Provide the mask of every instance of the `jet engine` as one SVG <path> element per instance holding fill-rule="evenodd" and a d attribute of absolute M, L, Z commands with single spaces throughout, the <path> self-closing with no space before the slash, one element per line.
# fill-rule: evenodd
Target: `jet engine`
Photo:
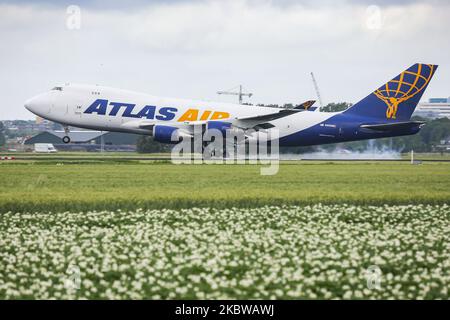
<path fill-rule="evenodd" d="M 190 133 L 183 130 L 177 127 L 161 125 L 155 125 L 153 128 L 153 134 L 154 140 L 163 143 L 172 144 L 176 144 L 180 142 L 181 138 L 191 138 L 192 136 Z"/>

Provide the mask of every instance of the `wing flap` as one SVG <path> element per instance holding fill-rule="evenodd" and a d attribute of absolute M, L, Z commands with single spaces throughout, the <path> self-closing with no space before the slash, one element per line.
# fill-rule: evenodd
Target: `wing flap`
<path fill-rule="evenodd" d="M 299 112 L 304 112 L 304 110 L 302 109 L 281 109 L 278 111 L 273 113 L 262 115 L 239 118 L 236 118 L 236 120 L 243 121 L 248 121 L 265 122 L 274 120 L 294 114 L 298 113 Z"/>

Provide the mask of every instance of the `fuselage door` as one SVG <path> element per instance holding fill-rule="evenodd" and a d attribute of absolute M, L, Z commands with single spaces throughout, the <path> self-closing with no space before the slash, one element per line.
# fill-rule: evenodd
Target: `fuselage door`
<path fill-rule="evenodd" d="M 78 100 L 77 102 L 76 100 L 72 106 L 74 115 L 77 117 L 81 117 L 83 112 L 83 107 L 82 102 Z"/>

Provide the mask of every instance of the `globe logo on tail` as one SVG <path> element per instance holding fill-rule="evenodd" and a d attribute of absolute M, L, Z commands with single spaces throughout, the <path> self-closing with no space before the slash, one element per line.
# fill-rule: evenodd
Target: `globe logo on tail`
<path fill-rule="evenodd" d="M 375 95 L 387 105 L 386 115 L 387 119 L 396 119 L 398 108 L 400 104 L 410 99 L 424 90 L 433 76 L 435 65 L 417 64 L 417 71 L 414 71 L 415 67 L 409 69 L 403 72 L 398 76 L 374 92 Z"/>

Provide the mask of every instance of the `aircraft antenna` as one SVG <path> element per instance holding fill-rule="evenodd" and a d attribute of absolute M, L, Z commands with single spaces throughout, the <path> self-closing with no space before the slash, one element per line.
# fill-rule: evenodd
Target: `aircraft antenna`
<path fill-rule="evenodd" d="M 318 85 L 313 72 L 311 72 L 311 75 L 313 83 L 316 93 L 317 96 L 319 101 L 319 105 L 320 107 L 318 108 L 322 109 L 323 108 L 323 104 L 319 89 Z"/>
<path fill-rule="evenodd" d="M 240 86 L 224 91 L 218 91 L 217 94 L 220 95 L 237 95 L 239 100 L 239 104 L 242 104 L 243 99 L 241 99 L 245 96 L 250 97 L 248 98 L 252 97 L 253 93 L 244 92 L 243 90 L 243 86 L 242 85 L 238 85 Z M 237 92 L 234 90 L 238 89 L 238 91 Z"/>

